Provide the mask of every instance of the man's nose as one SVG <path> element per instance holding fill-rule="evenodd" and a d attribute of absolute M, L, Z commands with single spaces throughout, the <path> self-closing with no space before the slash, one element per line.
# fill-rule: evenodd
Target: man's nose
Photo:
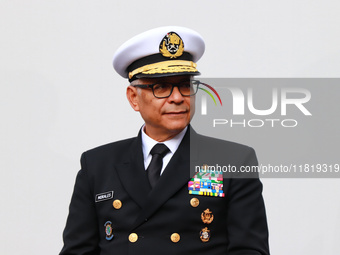
<path fill-rule="evenodd" d="M 178 86 L 174 87 L 172 92 L 169 98 L 169 100 L 176 103 L 180 103 L 184 101 L 184 98 L 180 92 L 178 87 L 176 87 Z"/>

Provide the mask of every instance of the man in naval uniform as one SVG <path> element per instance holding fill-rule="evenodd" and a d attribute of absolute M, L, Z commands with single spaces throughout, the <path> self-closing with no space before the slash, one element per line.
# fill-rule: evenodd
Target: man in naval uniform
<path fill-rule="evenodd" d="M 223 178 L 213 183 L 205 179 L 206 188 L 213 189 L 209 192 L 199 192 L 201 179 L 195 179 L 190 173 L 190 166 L 208 164 L 231 165 L 237 167 L 258 165 L 254 150 L 246 146 L 202 136 L 196 133 L 189 124 L 194 112 L 195 95 L 201 82 L 193 80 L 194 76 L 199 74 L 196 64 L 203 54 L 205 46 L 203 39 L 197 32 L 183 27 L 161 27 L 143 33 L 129 40 L 118 49 L 114 56 L 113 64 L 116 72 L 130 81 L 126 94 L 131 107 L 140 113 L 145 122 L 137 137 L 105 145 L 85 152 L 81 158 L 81 169 L 77 176 L 66 225 L 63 235 L 64 243 L 61 255 L 155 254 L 160 255 L 191 254 L 268 255 L 268 231 L 262 194 L 262 185 L 258 178 Z"/>

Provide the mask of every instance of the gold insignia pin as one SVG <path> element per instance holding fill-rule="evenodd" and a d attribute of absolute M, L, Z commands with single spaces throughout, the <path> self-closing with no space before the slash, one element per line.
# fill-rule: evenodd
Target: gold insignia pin
<path fill-rule="evenodd" d="M 213 221 L 214 217 L 212 213 L 209 209 L 208 207 L 207 209 L 202 212 L 201 216 L 202 222 L 206 224 L 210 224 Z"/>
<path fill-rule="evenodd" d="M 206 227 L 204 228 L 200 231 L 200 238 L 202 242 L 208 242 L 210 238 L 210 229 L 209 231 L 207 227 Z"/>
<path fill-rule="evenodd" d="M 160 44 L 159 49 L 160 53 L 165 57 L 172 58 L 176 58 L 182 55 L 184 51 L 184 44 L 181 38 L 177 33 L 173 32 L 168 32 L 162 40 Z"/>

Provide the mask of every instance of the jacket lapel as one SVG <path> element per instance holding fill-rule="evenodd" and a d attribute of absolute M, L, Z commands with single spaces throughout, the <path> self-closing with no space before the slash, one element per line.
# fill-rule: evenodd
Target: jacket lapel
<path fill-rule="evenodd" d="M 131 197 L 140 207 L 144 207 L 147 197 L 151 190 L 151 186 L 150 186 L 144 166 L 144 162 L 142 150 L 141 134 L 140 131 L 138 136 L 131 145 L 130 149 L 125 159 L 123 159 L 122 163 L 116 165 L 118 175 L 122 184 L 127 192 Z"/>

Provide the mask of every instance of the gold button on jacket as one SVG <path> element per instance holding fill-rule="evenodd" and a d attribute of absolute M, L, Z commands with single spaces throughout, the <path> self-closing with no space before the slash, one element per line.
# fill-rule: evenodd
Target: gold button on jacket
<path fill-rule="evenodd" d="M 177 233 L 173 233 L 170 238 L 172 242 L 176 243 L 180 241 L 180 235 Z"/>
<path fill-rule="evenodd" d="M 113 201 L 113 207 L 116 209 L 120 209 L 122 206 L 122 202 L 119 200 L 117 199 Z"/>
<path fill-rule="evenodd" d="M 135 233 L 131 233 L 129 236 L 129 241 L 133 243 L 137 241 L 138 239 L 138 235 Z"/>
<path fill-rule="evenodd" d="M 191 206 L 193 207 L 197 207 L 199 204 L 199 199 L 195 198 L 192 198 L 190 201 Z"/>

